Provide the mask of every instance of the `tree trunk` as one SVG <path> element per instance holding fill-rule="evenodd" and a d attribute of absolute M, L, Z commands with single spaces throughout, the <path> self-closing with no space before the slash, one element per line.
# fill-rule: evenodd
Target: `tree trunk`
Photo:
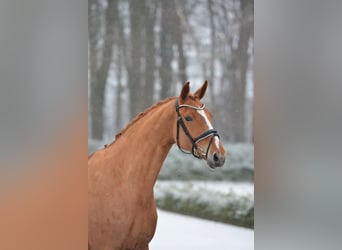
<path fill-rule="evenodd" d="M 104 43 L 102 53 L 102 60 L 98 66 L 96 62 L 98 59 L 97 39 L 98 39 L 96 32 L 97 31 L 89 30 L 90 40 L 90 48 L 91 70 L 90 75 L 91 83 L 91 96 L 90 100 L 91 102 L 90 106 L 91 112 L 91 124 L 92 138 L 99 140 L 103 140 L 103 132 L 104 118 L 103 113 L 104 97 L 104 93 L 109 70 L 112 61 L 112 57 L 114 40 L 114 20 L 116 12 L 116 8 L 117 0 L 109 0 L 105 15 L 106 28 L 105 30 Z M 91 17 L 91 11 L 93 10 L 89 9 L 90 14 L 88 15 Z M 90 18 L 90 23 L 95 19 Z M 89 28 L 91 29 L 91 23 Z"/>
<path fill-rule="evenodd" d="M 100 140 L 103 138 L 103 114 L 104 94 L 104 84 L 101 84 L 97 81 L 100 81 L 95 76 L 93 80 L 92 78 L 91 93 L 91 122 L 92 134 L 92 138 Z"/>
<path fill-rule="evenodd" d="M 161 0 L 161 21 L 160 44 L 160 48 L 161 66 L 159 70 L 161 81 L 161 89 L 160 98 L 165 99 L 171 95 L 172 73 L 171 63 L 172 59 L 172 44 L 173 44 L 171 31 L 173 30 L 171 13 L 172 11 L 172 1 L 168 0 Z"/>
<path fill-rule="evenodd" d="M 214 79 L 215 78 L 214 71 L 214 61 L 216 57 L 216 52 L 215 54 L 216 48 L 216 37 L 215 30 L 214 17 L 213 4 L 213 0 L 208 0 L 207 5 L 209 13 L 210 27 L 210 31 L 211 49 L 209 67 L 209 79 L 207 79 L 210 83 L 211 88 L 210 95 L 211 102 L 213 107 L 216 107 L 215 95 L 215 91 L 214 84 L 215 84 Z"/>
<path fill-rule="evenodd" d="M 146 20 L 145 25 L 146 29 L 145 46 L 145 85 L 143 90 L 144 96 L 142 105 L 144 109 L 152 105 L 154 101 L 153 99 L 154 93 L 154 86 L 155 76 L 154 76 L 156 65 L 156 60 L 155 56 L 156 52 L 155 45 L 155 35 L 154 31 L 156 16 L 157 5 L 156 1 L 152 0 L 146 3 L 145 10 L 145 14 Z"/>
<path fill-rule="evenodd" d="M 116 114 L 114 114 L 116 131 L 118 131 L 122 128 L 124 120 L 123 112 L 122 107 L 122 93 L 124 90 L 123 82 L 122 81 L 123 77 L 124 65 L 128 70 L 128 61 L 127 44 L 124 32 L 123 22 L 122 18 L 118 12 L 115 16 L 116 34 L 115 32 L 117 43 L 117 61 L 116 65 L 117 69 L 116 76 L 117 80 L 116 97 L 116 111 L 115 109 Z"/>
<path fill-rule="evenodd" d="M 96 119 L 101 119 L 101 117 L 96 117 L 98 112 L 94 112 L 100 104 L 98 103 L 96 94 L 99 92 L 96 90 L 96 86 L 98 86 L 96 73 L 98 68 L 97 55 L 98 50 L 97 48 L 99 32 L 100 22 L 100 14 L 99 5 L 98 1 L 91 1 L 88 5 L 88 11 L 89 33 L 88 31 L 89 39 L 89 59 L 90 81 L 90 118 L 91 137 L 95 138 L 97 131 L 101 130 L 97 123 L 92 122 Z"/>
<path fill-rule="evenodd" d="M 183 43 L 183 35 L 181 30 L 180 36 L 178 39 L 177 45 L 179 54 L 178 62 L 179 76 L 180 81 L 183 85 L 188 79 L 187 77 L 186 66 L 186 58 L 184 54 Z"/>
<path fill-rule="evenodd" d="M 183 27 L 182 22 L 180 17 L 177 13 L 176 8 L 177 7 L 175 1 L 173 4 L 174 8 L 173 12 L 172 10 L 174 22 L 173 28 L 175 33 L 174 34 L 174 39 L 177 46 L 178 52 L 178 76 L 179 80 L 182 85 L 188 80 L 187 75 L 186 69 L 187 65 L 186 56 L 185 58 L 183 43 L 184 43 L 183 34 Z M 179 5 L 181 4 L 180 2 Z"/>
<path fill-rule="evenodd" d="M 130 15 L 130 32 L 131 36 L 130 38 L 131 46 L 130 55 L 130 59 L 127 66 L 128 78 L 128 84 L 130 93 L 129 97 L 130 103 L 130 116 L 131 118 L 137 115 L 141 110 L 141 104 L 142 94 L 141 90 L 142 82 L 143 77 L 141 72 L 142 50 L 141 41 L 142 27 L 143 29 L 142 20 L 141 9 L 143 8 L 144 2 L 142 1 L 129 1 Z"/>
<path fill-rule="evenodd" d="M 115 123 L 116 129 L 117 131 L 121 129 L 122 123 L 122 109 L 121 105 L 122 101 L 121 95 L 122 91 L 122 68 L 123 62 L 122 57 L 122 53 L 119 48 L 117 55 L 118 53 L 117 64 L 117 79 L 116 98 L 116 110 Z"/>
<path fill-rule="evenodd" d="M 230 121 L 232 125 L 232 133 L 230 140 L 236 142 L 245 142 L 245 115 L 246 93 L 246 78 L 248 67 L 249 58 L 248 53 L 248 49 L 249 41 L 253 31 L 253 24 L 252 20 L 253 10 L 253 2 L 249 0 L 241 0 L 241 16 L 239 32 L 239 37 L 238 48 L 234 52 L 233 58 L 234 62 L 234 72 L 230 92 L 229 98 L 229 102 L 228 106 L 230 111 Z"/>

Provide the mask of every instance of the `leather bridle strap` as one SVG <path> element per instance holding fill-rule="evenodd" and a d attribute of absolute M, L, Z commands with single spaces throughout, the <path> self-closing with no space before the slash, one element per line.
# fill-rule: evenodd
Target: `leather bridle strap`
<path fill-rule="evenodd" d="M 199 136 L 194 139 L 191 135 L 185 124 L 179 111 L 180 108 L 186 107 L 198 110 L 203 110 L 205 106 L 204 104 L 200 107 L 195 107 L 187 104 L 179 105 L 178 99 L 177 97 L 175 104 L 177 115 L 178 115 L 177 122 L 176 141 L 177 145 L 181 152 L 188 154 L 192 154 L 193 156 L 197 158 L 201 158 L 202 157 L 196 154 L 197 144 L 198 142 L 207 138 L 210 136 L 212 136 L 209 142 L 206 152 L 205 157 L 207 158 L 208 153 L 214 137 L 216 136 L 220 137 L 217 131 L 213 129 L 210 129 L 206 131 Z M 180 145 L 179 142 L 179 127 L 181 126 L 185 134 L 188 138 L 192 145 L 192 152 L 188 152 L 183 150 Z"/>

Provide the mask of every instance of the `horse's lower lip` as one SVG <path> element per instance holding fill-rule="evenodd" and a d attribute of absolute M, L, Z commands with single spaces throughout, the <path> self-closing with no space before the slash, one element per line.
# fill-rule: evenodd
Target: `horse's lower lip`
<path fill-rule="evenodd" d="M 212 169 L 216 169 L 214 168 L 221 167 L 211 162 L 207 161 L 207 165 Z"/>
<path fill-rule="evenodd" d="M 218 162 L 216 163 L 208 159 L 207 160 L 207 164 L 211 169 L 215 169 L 219 167 L 222 167 L 224 165 L 224 161 L 223 163 L 221 162 L 222 163 Z"/>

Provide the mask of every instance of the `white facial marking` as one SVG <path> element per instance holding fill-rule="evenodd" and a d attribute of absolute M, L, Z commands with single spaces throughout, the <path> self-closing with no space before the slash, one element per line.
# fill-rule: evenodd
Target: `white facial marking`
<path fill-rule="evenodd" d="M 206 115 L 204 110 L 197 110 L 198 113 L 202 116 L 205 121 L 208 128 L 209 129 L 213 129 L 213 127 Z"/>
<path fill-rule="evenodd" d="M 207 117 L 205 111 L 203 110 L 197 110 L 198 113 L 202 116 L 205 121 L 209 131 L 209 129 L 213 129 L 213 127 L 211 123 Z M 214 136 L 214 143 L 217 148 L 218 150 L 219 148 L 219 138 L 216 136 Z"/>
<path fill-rule="evenodd" d="M 214 138 L 215 147 L 216 146 L 218 150 L 219 148 L 219 139 L 216 135 Z"/>

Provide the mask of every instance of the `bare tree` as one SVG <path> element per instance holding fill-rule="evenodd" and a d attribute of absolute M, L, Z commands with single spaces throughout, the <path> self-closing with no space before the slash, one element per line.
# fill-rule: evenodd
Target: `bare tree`
<path fill-rule="evenodd" d="M 222 139 L 234 142 L 250 140 L 249 131 L 251 125 L 245 126 L 248 121 L 245 117 L 252 117 L 250 103 L 246 104 L 246 93 L 247 75 L 251 70 L 252 56 L 249 52 L 253 38 L 253 0 L 205 0 L 197 1 L 163 0 L 133 0 L 129 1 L 117 0 L 89 0 L 89 51 L 91 133 L 94 138 L 101 139 L 103 132 L 103 118 L 104 93 L 111 64 L 115 65 L 112 73 L 115 84 L 115 104 L 112 112 L 117 130 L 138 113 L 153 103 L 156 89 L 160 90 L 159 100 L 174 94 L 175 86 L 189 80 L 194 81 L 200 78 L 210 80 L 210 99 L 208 104 L 215 114 L 214 125 L 220 128 Z M 129 108 L 128 113 L 122 102 L 127 102 Z M 123 99 L 122 94 L 129 94 L 127 100 Z"/>
<path fill-rule="evenodd" d="M 130 16 L 129 14 L 130 26 L 130 50 L 128 54 L 127 67 L 128 82 L 130 103 L 130 117 L 133 117 L 141 111 L 141 107 L 142 91 L 143 78 L 142 69 L 142 54 L 143 56 L 142 44 L 143 20 L 141 10 L 144 9 L 145 1 L 129 1 L 129 8 Z"/>
<path fill-rule="evenodd" d="M 232 48 L 232 61 L 231 65 L 233 72 L 229 93 L 227 100 L 227 105 L 229 112 L 230 121 L 231 121 L 232 132 L 229 139 L 236 142 L 245 142 L 245 123 L 246 85 L 246 80 L 249 58 L 248 52 L 249 42 L 253 32 L 253 0 L 241 0 L 240 3 L 241 16 L 239 20 L 239 37 L 238 46 L 236 49 Z"/>
<path fill-rule="evenodd" d="M 177 13 L 176 4 L 178 3 L 175 1 L 174 2 L 173 14 L 174 22 L 173 26 L 174 30 L 174 40 L 177 47 L 178 55 L 178 75 L 179 81 L 181 84 L 185 83 L 188 79 L 186 70 L 187 66 L 187 62 L 184 50 L 184 30 L 180 16 Z M 179 3 L 177 4 L 183 4 L 183 8 L 185 3 Z"/>
<path fill-rule="evenodd" d="M 122 126 L 122 118 L 123 120 L 122 113 L 122 102 L 123 102 L 122 98 L 123 86 L 122 82 L 123 64 L 124 66 L 123 57 L 123 52 L 120 50 L 118 50 L 117 53 L 117 64 L 116 79 L 117 83 L 116 90 L 116 102 L 115 113 L 116 111 L 115 118 L 115 125 L 117 129 L 120 129 Z"/>
<path fill-rule="evenodd" d="M 171 31 L 172 29 L 172 1 L 168 0 L 161 0 L 161 20 L 160 43 L 160 51 L 161 65 L 159 71 L 161 82 L 161 89 L 160 98 L 163 99 L 171 95 L 172 73 L 171 63 L 173 55 L 172 44 L 173 46 L 173 40 Z"/>
<path fill-rule="evenodd" d="M 122 94 L 124 90 L 123 81 L 124 67 L 127 63 L 127 51 L 126 40 L 124 32 L 123 21 L 121 16 L 119 12 L 115 15 L 115 26 L 116 24 L 115 34 L 117 42 L 116 43 L 116 83 L 116 96 L 115 115 L 114 113 L 116 130 L 121 129 L 123 121 L 123 115 L 122 104 L 123 100 L 122 98 Z"/>
<path fill-rule="evenodd" d="M 145 61 L 145 82 L 143 92 L 144 93 L 142 103 L 143 109 L 153 104 L 154 100 L 153 101 L 154 91 L 155 76 L 156 64 L 156 54 L 155 35 L 155 31 L 154 31 L 156 20 L 157 4 L 157 0 L 147 0 L 145 4 L 144 12 L 145 19 L 145 23 L 144 21 L 146 31 L 144 39 L 145 41 L 145 53 L 144 57 Z"/>
<path fill-rule="evenodd" d="M 215 85 L 214 78 L 215 73 L 214 68 L 214 63 L 216 56 L 216 29 L 214 21 L 215 13 L 214 14 L 213 4 L 214 6 L 213 0 L 207 0 L 207 5 L 209 13 L 210 27 L 210 40 L 211 42 L 209 68 L 209 76 L 207 80 L 211 83 L 212 89 L 210 92 L 211 102 L 214 108 L 215 106 L 216 108 L 215 102 L 214 83 Z"/>
<path fill-rule="evenodd" d="M 104 97 L 104 93 L 112 58 L 114 39 L 114 22 L 117 4 L 117 0 L 108 0 L 108 4 L 104 15 L 105 29 L 103 39 L 103 45 L 101 48 L 98 44 L 101 39 L 101 31 L 100 26 L 101 22 L 100 18 L 101 8 L 99 1 L 94 0 L 89 2 L 88 7 L 89 25 L 89 29 L 90 77 L 90 102 L 91 124 L 92 138 L 100 140 L 103 138 L 103 130 L 104 118 L 103 113 Z"/>

